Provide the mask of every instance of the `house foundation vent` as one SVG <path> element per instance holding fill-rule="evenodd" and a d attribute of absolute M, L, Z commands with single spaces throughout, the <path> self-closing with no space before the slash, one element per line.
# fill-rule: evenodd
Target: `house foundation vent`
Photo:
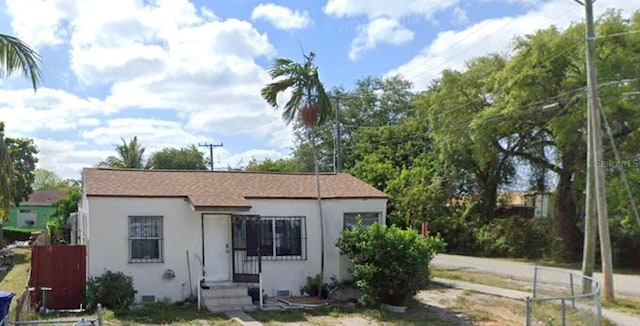
<path fill-rule="evenodd" d="M 276 297 L 290 297 L 291 295 L 291 291 L 289 290 L 278 290 L 276 293 Z"/>
<path fill-rule="evenodd" d="M 155 303 L 156 301 L 156 296 L 154 295 L 141 295 L 141 302 L 144 303 Z"/>

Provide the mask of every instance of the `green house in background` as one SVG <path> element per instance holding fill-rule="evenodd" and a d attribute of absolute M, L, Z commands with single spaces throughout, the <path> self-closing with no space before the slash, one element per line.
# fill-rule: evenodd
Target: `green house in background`
<path fill-rule="evenodd" d="M 3 222 L 3 227 L 7 227 L 20 229 L 39 230 L 44 230 L 51 216 L 55 212 L 55 208 L 53 205 L 57 200 L 66 195 L 67 190 L 35 190 L 29 197 L 27 201 L 22 202 L 20 206 L 12 208 L 8 221 Z"/>

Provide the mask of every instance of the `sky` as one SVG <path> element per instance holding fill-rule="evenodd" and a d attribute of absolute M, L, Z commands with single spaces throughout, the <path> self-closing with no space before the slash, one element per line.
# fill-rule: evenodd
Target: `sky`
<path fill-rule="evenodd" d="M 508 54 L 514 37 L 554 25 L 562 29 L 584 17 L 584 8 L 573 0 L 357 0 L 260 1 L 244 0 L 220 1 L 185 0 L 2 0 L 0 10 L 0 32 L 21 38 L 40 53 L 43 81 L 36 93 L 21 75 L 0 80 L 0 120 L 5 122 L 6 137 L 31 137 L 40 150 L 38 167 L 53 171 L 61 177 L 80 179 L 81 168 L 94 166 L 114 153 L 114 145 L 136 136 L 148 154 L 166 147 L 185 147 L 194 144 L 224 144 L 213 151 L 215 168 L 241 167 L 251 159 L 280 158 L 291 155 L 293 135 L 277 111 L 267 105 L 259 90 L 271 81 L 266 69 L 274 58 L 283 57 L 302 62 L 304 53 L 315 52 L 321 80 L 327 89 L 335 87 L 353 88 L 357 80 L 370 76 L 382 77 L 400 74 L 412 83 L 416 91 L 424 90 L 445 68 L 462 69 L 466 60 L 491 52 Z M 596 15 L 614 7 L 627 15 L 640 8 L 636 0 L 608 0 L 595 2 Z M 208 148 L 199 147 L 208 158 Z"/>

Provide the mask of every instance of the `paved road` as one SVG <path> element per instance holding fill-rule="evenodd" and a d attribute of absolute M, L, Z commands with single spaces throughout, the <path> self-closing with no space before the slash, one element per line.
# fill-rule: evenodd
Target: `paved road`
<path fill-rule="evenodd" d="M 431 263 L 435 266 L 442 268 L 458 268 L 508 276 L 516 278 L 533 279 L 534 269 L 534 264 L 530 263 L 509 261 L 501 259 L 483 258 L 452 255 L 438 254 Z M 614 274 L 614 289 L 617 294 L 629 296 L 640 297 L 640 275 L 636 275 Z M 569 280 L 567 274 L 560 272 L 544 271 L 539 272 L 539 280 L 548 283 L 556 283 L 569 284 Z M 602 277 L 600 273 L 595 273 L 594 277 L 597 281 L 601 281 Z M 564 271 L 576 271 L 567 269 L 560 269 Z"/>

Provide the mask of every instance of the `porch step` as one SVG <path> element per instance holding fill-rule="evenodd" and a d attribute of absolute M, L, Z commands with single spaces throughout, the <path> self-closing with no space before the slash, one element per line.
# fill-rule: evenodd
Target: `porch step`
<path fill-rule="evenodd" d="M 253 305 L 235 306 L 236 305 L 230 306 L 232 305 L 224 306 L 219 306 L 211 307 L 207 306 L 208 310 L 211 312 L 237 311 L 239 310 L 244 311 L 252 311 L 257 310 L 257 306 Z"/>
<path fill-rule="evenodd" d="M 201 291 L 204 298 L 216 298 L 237 297 L 241 297 L 245 296 L 248 297 L 247 288 L 242 286 L 232 285 L 209 285 L 209 289 Z"/>
<path fill-rule="evenodd" d="M 211 311 L 217 312 L 235 310 L 248 310 L 255 309 L 255 307 L 252 303 L 252 298 L 248 295 L 246 287 L 238 285 L 228 284 L 215 284 L 208 283 L 209 289 L 202 290 L 202 296 L 205 306 Z"/>

